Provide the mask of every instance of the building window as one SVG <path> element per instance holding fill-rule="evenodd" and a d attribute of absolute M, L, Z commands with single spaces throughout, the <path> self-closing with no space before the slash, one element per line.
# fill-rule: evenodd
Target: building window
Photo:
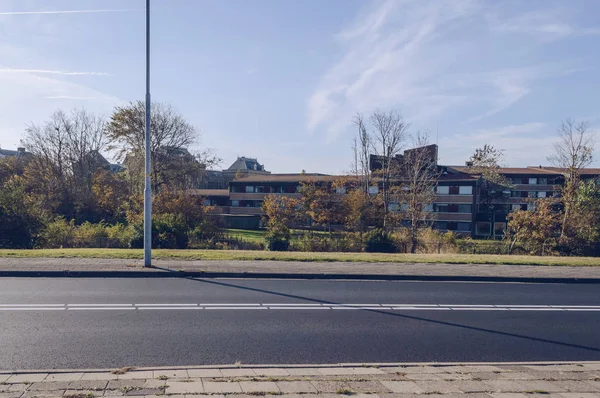
<path fill-rule="evenodd" d="M 389 203 L 388 207 L 389 211 L 398 211 L 399 204 L 397 203 L 391 202 L 393 203 Z"/>
<path fill-rule="evenodd" d="M 437 186 L 437 194 L 444 195 L 448 195 L 449 193 L 449 186 Z"/>
<path fill-rule="evenodd" d="M 441 230 L 447 230 L 448 228 L 447 222 L 445 221 L 438 221 L 435 223 L 436 229 Z"/>
<path fill-rule="evenodd" d="M 459 204 L 458 207 L 458 212 L 461 213 L 472 213 L 472 205 L 470 204 Z"/>
<path fill-rule="evenodd" d="M 368 189 L 369 194 L 378 194 L 379 190 L 378 186 L 370 186 Z"/>
<path fill-rule="evenodd" d="M 475 230 L 476 235 L 490 236 L 491 232 L 491 223 L 489 222 L 477 222 L 475 228 L 476 226 L 476 232 Z"/>
<path fill-rule="evenodd" d="M 512 211 L 516 211 L 521 210 L 521 205 L 519 204 L 512 204 Z"/>
<path fill-rule="evenodd" d="M 263 186 L 256 186 L 255 188 L 255 192 L 258 193 L 264 193 L 265 191 L 265 187 Z"/>
<path fill-rule="evenodd" d="M 538 178 L 538 184 L 541 185 L 547 185 L 548 181 L 547 183 L 547 178 L 543 177 L 545 178 Z"/>
<path fill-rule="evenodd" d="M 434 210 L 434 205 L 432 204 L 428 204 L 423 207 L 423 211 L 428 212 L 433 212 Z"/>
<path fill-rule="evenodd" d="M 240 204 L 238 200 L 232 200 L 231 202 L 231 206 L 234 207 L 239 207 Z"/>
<path fill-rule="evenodd" d="M 471 186 L 460 186 L 459 189 L 459 194 L 462 195 L 472 195 L 473 189 L 472 191 L 473 187 Z"/>
<path fill-rule="evenodd" d="M 512 184 L 518 185 L 516 184 L 522 184 L 522 179 L 520 178 L 512 178 L 511 180 Z"/>
<path fill-rule="evenodd" d="M 341 187 L 336 187 L 336 194 L 346 194 L 346 187 L 344 186 L 339 186 Z"/>
<path fill-rule="evenodd" d="M 203 201 L 203 205 L 205 206 L 209 206 L 211 205 L 211 201 L 208 199 L 204 199 Z"/>
<path fill-rule="evenodd" d="M 471 223 L 469 222 L 457 222 L 456 229 L 457 231 L 464 232 L 470 232 L 471 230 Z"/>
<path fill-rule="evenodd" d="M 538 196 L 538 192 L 536 191 L 528 191 L 528 197 L 531 198 L 537 198 Z"/>
<path fill-rule="evenodd" d="M 289 185 L 285 187 L 285 192 L 288 193 L 296 193 L 296 187 L 292 185 Z"/>
<path fill-rule="evenodd" d="M 540 198 L 545 198 L 546 196 L 546 192 L 544 191 L 541 191 L 537 192 L 537 197 Z"/>
<path fill-rule="evenodd" d="M 247 185 L 245 188 L 245 192 L 248 193 L 254 193 L 255 191 L 255 187 L 250 185 Z"/>
<path fill-rule="evenodd" d="M 529 178 L 529 179 L 528 183 L 532 185 L 537 185 L 538 183 L 538 182 L 537 178 Z"/>
<path fill-rule="evenodd" d="M 460 194 L 459 193 L 459 187 L 457 186 L 450 186 L 449 189 L 449 194 L 454 195 Z"/>
<path fill-rule="evenodd" d="M 404 211 L 405 212 L 409 210 L 409 205 L 405 203 L 402 203 L 400 206 L 401 211 Z"/>
<path fill-rule="evenodd" d="M 500 236 L 504 235 L 506 228 L 507 224 L 503 222 L 497 222 L 495 223 L 494 224 L 494 235 L 496 236 Z"/>

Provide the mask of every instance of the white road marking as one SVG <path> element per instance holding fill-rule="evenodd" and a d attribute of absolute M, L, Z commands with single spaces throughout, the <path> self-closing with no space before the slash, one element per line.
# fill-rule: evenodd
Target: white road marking
<path fill-rule="evenodd" d="M 93 303 L 85 304 L 78 303 L 76 304 L 0 304 L 0 311 L 37 311 L 60 310 L 78 311 L 99 310 L 109 311 L 114 310 L 288 310 L 292 311 L 299 310 L 357 310 L 380 311 L 561 311 L 596 312 L 600 311 L 600 305 L 502 305 L 480 304 L 381 304 L 377 303 L 365 304 L 343 303 L 216 303 L 149 303 L 129 304 L 125 303 L 115 304 L 106 303 L 102 304 Z"/>

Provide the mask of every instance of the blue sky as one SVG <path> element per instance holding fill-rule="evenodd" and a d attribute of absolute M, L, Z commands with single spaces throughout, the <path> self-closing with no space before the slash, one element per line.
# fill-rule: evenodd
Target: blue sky
<path fill-rule="evenodd" d="M 380 1 L 356 0 L 152 0 L 152 99 L 171 103 L 203 133 L 198 146 L 214 148 L 226 167 L 241 155 L 256 157 L 272 172 L 311 172 L 342 173 L 351 167 L 352 120 L 357 111 L 368 115 L 373 109 L 399 108 L 413 131 L 430 130 L 434 142 L 437 131 L 441 163 L 462 164 L 477 147 L 489 142 L 506 151 L 506 163 L 516 166 L 545 164 L 559 121 L 568 117 L 588 121 L 596 129 L 599 125 L 600 2 L 595 0 L 551 1 L 402 0 Z M 27 123 L 42 123 L 55 110 L 82 107 L 108 116 L 113 106 L 144 98 L 144 0 L 0 0 L 0 145 L 4 148 L 15 148 Z"/>

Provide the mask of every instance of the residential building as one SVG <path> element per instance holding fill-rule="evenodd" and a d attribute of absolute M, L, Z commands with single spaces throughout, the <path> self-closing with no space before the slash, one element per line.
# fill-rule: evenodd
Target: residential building
<path fill-rule="evenodd" d="M 0 159 L 10 157 L 18 157 L 16 158 L 26 157 L 31 155 L 31 153 L 26 151 L 25 147 L 20 147 L 16 149 L 18 150 L 12 150 L 4 149 L 0 148 Z"/>
<path fill-rule="evenodd" d="M 227 169 L 221 170 L 206 170 L 199 186 L 200 189 L 228 189 L 230 184 L 236 177 L 254 175 L 267 175 L 271 173 L 265 170 L 264 165 L 260 164 L 256 158 L 251 158 L 243 156 L 237 158 Z"/>

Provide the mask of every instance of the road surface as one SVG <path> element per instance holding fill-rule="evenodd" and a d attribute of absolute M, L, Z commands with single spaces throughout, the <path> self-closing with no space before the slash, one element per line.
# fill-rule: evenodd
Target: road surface
<path fill-rule="evenodd" d="M 282 364 L 460 361 L 511 361 L 600 360 L 600 286 L 592 284 L 549 284 L 274 280 L 190 279 L 148 279 L 2 278 L 0 282 L 0 369 L 105 368 L 128 366 L 149 366 L 229 364 L 239 361 L 245 364 L 277 363 Z"/>

